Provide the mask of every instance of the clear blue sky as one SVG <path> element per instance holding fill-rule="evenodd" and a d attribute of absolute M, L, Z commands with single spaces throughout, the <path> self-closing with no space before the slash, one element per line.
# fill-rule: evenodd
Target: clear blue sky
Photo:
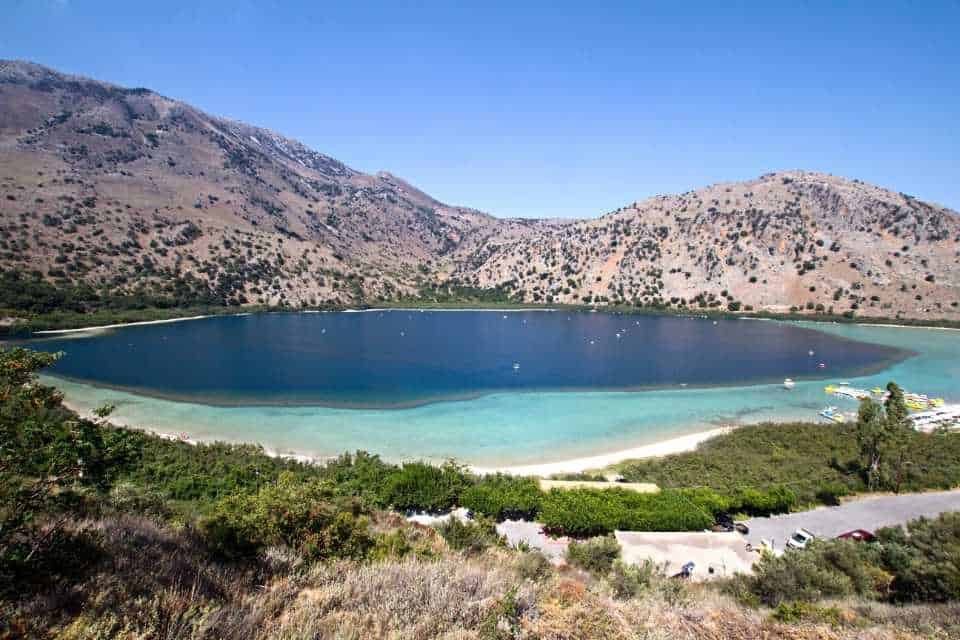
<path fill-rule="evenodd" d="M 4 0 L 0 57 L 25 59 L 124 85 L 148 87 L 215 113 L 274 129 L 364 171 L 390 170 L 446 202 L 474 207 L 502 216 L 592 216 L 653 194 L 683 191 L 713 182 L 751 178 L 772 169 L 805 168 L 858 178 L 960 209 L 960 2 L 761 2 L 720 7 L 729 3 L 479 2 L 366 3 L 253 0 L 210 1 Z"/>

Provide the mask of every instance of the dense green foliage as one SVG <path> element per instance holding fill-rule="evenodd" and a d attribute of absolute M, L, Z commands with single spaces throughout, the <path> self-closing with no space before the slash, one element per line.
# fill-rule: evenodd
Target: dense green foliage
<path fill-rule="evenodd" d="M 766 554 L 755 567 L 754 576 L 739 576 L 730 587 L 741 596 L 773 606 L 790 601 L 814 601 L 826 598 L 857 596 L 878 600 L 940 602 L 960 599 L 960 513 L 946 513 L 933 520 L 923 518 L 910 522 L 905 529 L 900 526 L 877 531 L 878 542 L 870 544 L 843 540 L 814 541 L 806 550 L 789 551 L 781 556 Z"/>
<path fill-rule="evenodd" d="M 421 510 L 432 512 L 440 512 L 445 511 L 457 505 L 461 494 L 471 482 L 461 466 L 449 461 L 440 467 L 420 462 L 405 464 L 387 478 L 380 499 L 381 503 L 394 509 L 402 511 Z"/>
<path fill-rule="evenodd" d="M 167 319 L 200 315 L 212 315 L 236 312 L 236 307 L 223 304 L 215 297 L 195 296 L 189 289 L 178 296 L 160 296 L 142 292 L 118 294 L 109 288 L 95 289 L 86 283 L 69 281 L 53 283 L 37 275 L 10 270 L 0 272 L 0 317 L 9 315 L 21 320 L 11 327 L 0 327 L 0 331 L 20 335 L 47 329 L 64 329 Z M 260 309 L 262 307 L 247 307 L 247 311 Z"/>
<path fill-rule="evenodd" d="M 789 511 L 796 503 L 795 493 L 777 484 L 764 491 L 742 488 L 725 495 L 706 488 L 664 490 L 658 493 L 639 493 L 619 488 L 614 484 L 608 489 L 551 490 L 543 499 L 539 519 L 549 530 L 577 536 L 600 535 L 620 530 L 673 531 L 695 531 L 711 527 L 720 513 L 728 512 L 764 515 Z"/>
<path fill-rule="evenodd" d="M 512 519 L 534 519 L 540 510 L 543 494 L 537 481 L 533 479 L 500 474 L 485 476 L 465 490 L 461 498 L 461 505 L 474 512 L 484 514 L 499 520 Z"/>
<path fill-rule="evenodd" d="M 374 544 L 359 501 L 347 499 L 336 500 L 331 486 L 320 480 L 298 481 L 292 473 L 283 472 L 275 484 L 268 484 L 255 493 L 243 492 L 233 493 L 218 501 L 212 515 L 203 521 L 203 528 L 212 546 L 226 555 L 256 556 L 268 546 L 281 545 L 296 549 L 307 559 L 362 558 Z"/>
<path fill-rule="evenodd" d="M 261 447 L 254 445 L 231 445 L 223 443 L 197 444 L 166 440 L 136 433 L 140 452 L 137 464 L 123 474 L 123 479 L 139 486 L 148 486 L 168 499 L 189 502 L 201 507 L 231 493 L 241 491 L 256 491 L 262 486 L 276 481 L 283 472 L 301 479 L 320 477 L 320 471 L 315 467 L 287 459 L 267 456 Z"/>
<path fill-rule="evenodd" d="M 699 530 L 710 527 L 714 522 L 714 515 L 706 504 L 685 495 L 682 491 L 666 490 L 659 493 L 643 494 L 616 488 L 606 489 L 551 490 L 544 498 L 539 519 L 549 530 L 577 536 L 603 535 L 618 530 L 675 531 Z"/>
<path fill-rule="evenodd" d="M 105 430 L 92 421 L 75 419 L 62 407 L 61 397 L 54 389 L 33 383 L 35 370 L 54 363 L 57 355 L 14 349 L 0 353 L 0 502 L 0 590 L 5 591 L 25 582 L 35 583 L 41 577 L 53 581 L 82 562 L 82 556 L 64 552 L 71 547 L 76 551 L 85 546 L 56 525 L 62 513 L 86 509 L 87 494 L 107 487 L 136 457 L 136 438 L 126 431 Z M 48 522 L 44 522 L 43 514 L 49 514 Z"/>
<path fill-rule="evenodd" d="M 832 425 L 805 423 L 766 423 L 742 427 L 702 443 L 695 451 L 648 459 L 628 461 L 616 466 L 628 481 L 657 483 L 662 487 L 707 487 L 724 494 L 732 494 L 742 488 L 767 489 L 776 485 L 785 486 L 795 493 L 800 504 L 815 502 L 831 502 L 836 495 L 867 490 L 856 424 Z M 903 457 L 902 473 L 897 483 L 889 488 L 911 491 L 935 488 L 944 489 L 960 485 L 960 434 L 926 433 L 904 432 Z"/>

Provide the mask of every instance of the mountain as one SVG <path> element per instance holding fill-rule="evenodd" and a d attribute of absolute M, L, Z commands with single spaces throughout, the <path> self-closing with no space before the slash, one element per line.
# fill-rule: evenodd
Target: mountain
<path fill-rule="evenodd" d="M 768 174 L 747 182 L 719 184 L 679 195 L 660 196 L 625 206 L 598 219 L 577 221 L 514 240 L 487 244 L 465 256 L 455 276 L 480 287 L 499 284 L 534 301 L 664 304 L 787 312 L 794 308 L 810 311 L 856 312 L 872 316 L 957 317 L 960 294 L 960 219 L 956 212 L 858 181 L 818 173 L 792 171 Z"/>
<path fill-rule="evenodd" d="M 716 185 L 685 194 L 652 198 L 587 221 L 500 219 L 472 209 L 445 204 L 389 173 L 366 174 L 271 131 L 213 116 L 145 89 L 130 89 L 63 74 L 31 63 L 0 61 L 0 269 L 30 274 L 59 286 L 85 284 L 96 296 L 123 295 L 190 303 L 315 305 L 373 303 L 404 298 L 458 299 L 477 297 L 523 301 L 788 311 L 792 308 L 915 318 L 957 318 L 960 295 L 960 217 L 953 211 L 854 180 L 801 171 L 772 173 L 748 182 Z"/>

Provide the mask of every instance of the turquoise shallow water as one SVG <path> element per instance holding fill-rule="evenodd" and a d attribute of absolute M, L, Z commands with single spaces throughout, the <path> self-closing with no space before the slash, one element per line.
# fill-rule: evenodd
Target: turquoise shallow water
<path fill-rule="evenodd" d="M 477 466 L 503 466 L 551 462 L 606 453 L 660 441 L 722 425 L 751 423 L 771 419 L 816 419 L 816 412 L 828 403 L 847 411 L 856 411 L 855 402 L 824 395 L 824 380 L 799 382 L 792 392 L 777 384 L 708 388 L 682 388 L 627 392 L 554 392 L 496 393 L 473 399 L 442 402 L 403 409 L 344 409 L 310 406 L 222 407 L 158 399 L 51 378 L 45 378 L 62 389 L 71 405 L 86 411 L 107 401 L 116 405 L 115 420 L 159 432 L 183 432 L 196 439 L 260 443 L 273 451 L 323 456 L 359 449 L 375 452 L 390 460 L 454 458 Z M 872 375 L 847 379 L 854 385 L 868 388 L 894 380 L 909 390 L 945 397 L 948 402 L 960 402 L 960 331 L 800 323 L 809 328 L 861 341 L 908 349 L 918 354 Z"/>

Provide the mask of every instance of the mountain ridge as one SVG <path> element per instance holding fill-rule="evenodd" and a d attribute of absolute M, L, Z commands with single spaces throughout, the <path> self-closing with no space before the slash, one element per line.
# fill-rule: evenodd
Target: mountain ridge
<path fill-rule="evenodd" d="M 858 181 L 804 170 L 779 171 L 741 182 L 723 182 L 678 194 L 652 196 L 591 219 L 498 218 L 471 208 L 446 204 L 386 170 L 369 175 L 271 130 L 208 114 L 185 103 L 142 88 L 129 89 L 59 72 L 28 62 L 0 61 L 0 267 L 66 286 L 83 283 L 101 291 L 217 303 L 304 306 L 375 303 L 405 299 L 452 300 L 473 296 L 528 303 L 611 304 L 664 308 L 827 312 L 905 318 L 956 318 L 960 287 L 960 216 L 952 210 Z"/>

